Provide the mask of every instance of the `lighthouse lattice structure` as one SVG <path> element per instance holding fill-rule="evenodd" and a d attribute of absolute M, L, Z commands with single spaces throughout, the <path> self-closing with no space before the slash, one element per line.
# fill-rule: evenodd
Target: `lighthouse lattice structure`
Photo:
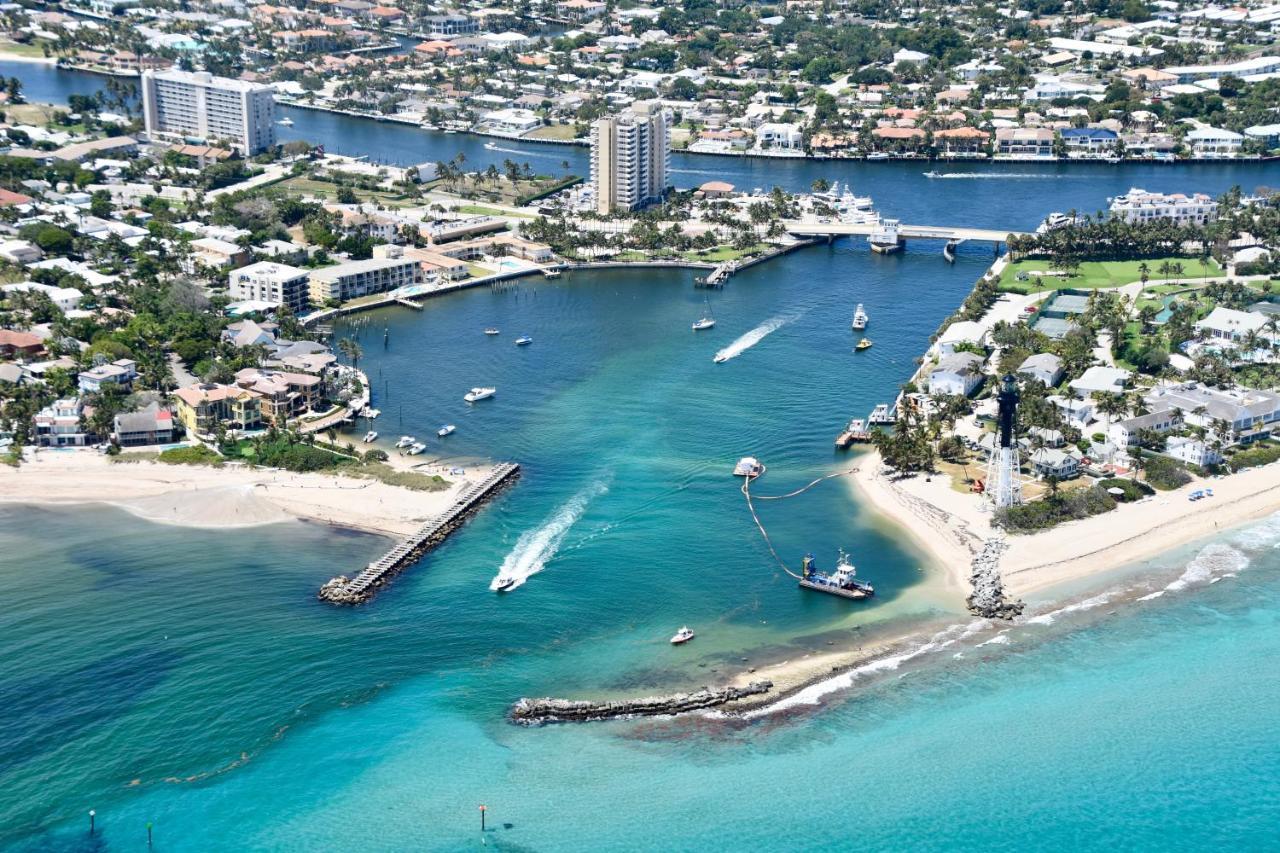
<path fill-rule="evenodd" d="M 1001 389 L 997 397 L 998 407 L 998 441 L 989 461 L 987 480 L 987 494 L 997 508 L 1019 505 L 1022 501 L 1019 455 L 1014 438 L 1014 425 L 1016 421 L 1016 409 L 1020 398 L 1015 378 L 1010 374 L 1003 377 Z"/>

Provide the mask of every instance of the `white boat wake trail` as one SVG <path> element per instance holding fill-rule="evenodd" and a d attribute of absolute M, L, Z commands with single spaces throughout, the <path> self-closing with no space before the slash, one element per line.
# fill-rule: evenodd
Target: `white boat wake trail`
<path fill-rule="evenodd" d="M 506 557 L 496 577 L 491 581 L 490 590 L 497 590 L 500 584 L 509 579 L 516 581 L 510 589 L 518 588 L 530 577 L 543 569 L 546 563 L 557 553 L 566 534 L 579 519 L 592 499 L 608 491 L 606 482 L 597 481 L 577 494 L 557 509 L 550 519 L 537 528 L 522 533 L 512 550 Z"/>
<path fill-rule="evenodd" d="M 727 360 L 734 358 L 757 344 L 771 333 L 803 316 L 804 311 L 775 316 L 742 335 L 726 347 L 716 352 L 716 359 Z"/>

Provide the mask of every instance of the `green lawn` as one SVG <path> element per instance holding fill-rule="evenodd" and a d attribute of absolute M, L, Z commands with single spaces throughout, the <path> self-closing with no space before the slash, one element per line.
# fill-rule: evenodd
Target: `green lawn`
<path fill-rule="evenodd" d="M 757 244 L 746 249 L 737 249 L 730 246 L 722 246 L 704 252 L 692 251 L 683 253 L 684 258 L 691 261 L 700 261 L 714 263 L 718 263 L 729 260 L 738 260 L 761 252 L 769 248 L 766 244 Z"/>
<path fill-rule="evenodd" d="M 31 58 L 46 58 L 43 47 L 43 43 L 39 41 L 34 42 L 30 44 L 23 44 L 5 41 L 7 42 L 0 42 L 0 56 L 7 55 Z"/>
<path fill-rule="evenodd" d="M 1186 285 L 1173 285 L 1171 289 L 1194 285 L 1206 275 L 1219 276 L 1223 271 L 1216 261 L 1210 259 L 1207 269 L 1201 266 L 1199 259 L 1186 257 L 1125 261 L 1100 261 L 1082 262 L 1071 276 L 1043 275 L 1054 270 L 1052 264 L 1046 259 L 1021 260 L 1008 265 L 1001 275 L 1000 290 L 1022 293 L 1043 292 L 1051 290 L 1069 288 L 1088 289 L 1117 287 L 1141 280 L 1140 265 L 1146 263 L 1150 280 L 1166 278 L 1157 271 L 1164 261 L 1183 264 L 1182 276 L 1169 276 L 1186 282 Z M 1028 280 L 1018 280 L 1019 273 L 1027 273 Z M 1037 273 L 1040 273 L 1041 285 L 1036 287 Z"/>
<path fill-rule="evenodd" d="M 316 196 L 326 199 L 336 199 L 339 187 L 334 183 L 298 176 L 271 185 L 294 192 Z M 353 192 L 362 201 L 376 201 L 388 206 L 406 205 L 410 203 L 400 194 L 383 191 L 373 191 L 352 187 Z"/>
<path fill-rule="evenodd" d="M 526 134 L 524 138 L 537 139 L 551 139 L 565 141 L 576 139 L 576 129 L 574 125 L 547 125 L 538 128 Z"/>
<path fill-rule="evenodd" d="M 460 205 L 455 209 L 460 213 L 479 215 L 486 215 L 502 217 L 507 217 L 526 218 L 530 219 L 535 218 L 535 214 L 511 212 L 496 208 L 475 204 Z"/>

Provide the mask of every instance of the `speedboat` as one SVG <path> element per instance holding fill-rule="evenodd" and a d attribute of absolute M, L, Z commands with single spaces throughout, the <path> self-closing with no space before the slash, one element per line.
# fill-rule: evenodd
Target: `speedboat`
<path fill-rule="evenodd" d="M 496 328 L 490 327 L 484 330 L 484 334 L 488 336 L 496 336 L 500 334 L 500 330 Z"/>
<path fill-rule="evenodd" d="M 851 326 L 853 330 L 862 330 L 866 328 L 869 318 L 860 302 L 857 306 L 852 319 Z"/>
<path fill-rule="evenodd" d="M 426 450 L 426 445 L 416 442 L 407 449 L 407 454 L 412 456 L 420 454 Z"/>
<path fill-rule="evenodd" d="M 483 147 L 488 150 L 495 150 L 499 147 L 494 142 L 490 141 L 485 143 Z"/>
<path fill-rule="evenodd" d="M 371 430 L 365 434 L 363 439 L 364 443 L 371 443 L 376 440 L 378 436 L 377 432 Z"/>
<path fill-rule="evenodd" d="M 500 578 L 497 583 L 495 590 L 500 593 L 505 592 L 514 587 L 516 583 L 516 578 Z"/>
<path fill-rule="evenodd" d="M 765 466 L 754 457 L 749 456 L 741 458 L 733 470 L 734 476 L 741 476 L 749 479 L 753 479 L 763 474 L 766 470 Z"/>
<path fill-rule="evenodd" d="M 942 173 L 935 171 L 928 171 L 922 174 L 927 178 L 933 179 L 942 177 Z"/>
<path fill-rule="evenodd" d="M 695 637 L 695 633 L 686 626 L 682 626 L 670 640 L 671 644 L 676 645 L 684 644 Z"/>
<path fill-rule="evenodd" d="M 456 429 L 455 425 L 451 424 L 447 424 L 440 427 L 437 432 L 438 436 L 443 438 L 453 433 Z"/>
<path fill-rule="evenodd" d="M 285 117 L 278 120 L 277 124 L 288 127 L 293 125 L 294 123 L 292 119 L 288 117 Z"/>
<path fill-rule="evenodd" d="M 406 448 L 412 445 L 416 442 L 416 437 L 406 435 L 399 438 L 395 445 L 396 448 Z"/>
<path fill-rule="evenodd" d="M 529 336 L 522 336 L 517 338 L 515 342 L 516 346 L 525 346 L 530 344 L 533 342 L 533 338 Z"/>
<path fill-rule="evenodd" d="M 703 330 L 713 328 L 716 322 L 714 318 L 704 317 L 692 324 L 692 329 L 695 331 Z"/>
<path fill-rule="evenodd" d="M 496 388 L 474 387 L 468 393 L 464 395 L 464 401 L 471 403 L 492 397 L 496 394 Z"/>
<path fill-rule="evenodd" d="M 855 351 L 861 351 L 870 348 L 873 344 L 869 339 L 863 338 L 865 339 L 860 340 L 855 347 Z"/>

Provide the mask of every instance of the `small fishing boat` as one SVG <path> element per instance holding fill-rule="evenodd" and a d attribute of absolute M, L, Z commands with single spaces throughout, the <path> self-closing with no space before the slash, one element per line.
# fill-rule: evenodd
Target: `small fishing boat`
<path fill-rule="evenodd" d="M 440 427 L 437 431 L 437 435 L 443 438 L 453 433 L 456 429 L 455 425 L 451 424 L 447 424 Z"/>
<path fill-rule="evenodd" d="M 426 445 L 416 442 L 407 449 L 407 454 L 412 456 L 420 454 L 426 450 Z"/>
<path fill-rule="evenodd" d="M 498 593 L 506 592 L 515 586 L 516 582 L 516 578 L 500 578 L 495 589 Z"/>
<path fill-rule="evenodd" d="M 874 595 L 874 587 L 870 584 L 856 579 L 856 571 L 845 552 L 841 548 L 835 571 L 828 573 L 817 570 L 813 553 L 805 555 L 802 562 L 802 576 L 799 582 L 800 587 L 852 599 L 863 599 Z"/>
<path fill-rule="evenodd" d="M 863 306 L 860 302 L 856 308 L 851 321 L 851 328 L 856 331 L 860 331 L 866 328 L 869 321 L 869 317 L 864 310 Z"/>
<path fill-rule="evenodd" d="M 522 336 L 517 338 L 515 342 L 516 346 L 525 346 L 530 344 L 533 342 L 533 338 L 529 336 Z"/>
<path fill-rule="evenodd" d="M 695 633 L 686 626 L 682 626 L 670 640 L 670 644 L 677 645 L 684 644 L 695 637 Z"/>
<path fill-rule="evenodd" d="M 488 336 L 496 336 L 500 334 L 500 330 L 493 327 L 489 327 L 484 330 L 484 334 Z"/>
<path fill-rule="evenodd" d="M 734 476 L 739 476 L 753 479 L 763 474 L 766 470 L 765 466 L 754 457 L 749 456 L 741 458 L 733 470 Z"/>
<path fill-rule="evenodd" d="M 406 448 L 412 445 L 416 442 L 416 437 L 406 435 L 399 438 L 395 445 L 396 448 Z"/>
<path fill-rule="evenodd" d="M 496 393 L 496 388 L 474 387 L 468 393 L 464 395 L 464 401 L 471 403 L 493 397 Z"/>
<path fill-rule="evenodd" d="M 378 436 L 377 432 L 371 430 L 364 435 L 363 442 L 366 443 L 371 443 L 375 441 Z"/>
<path fill-rule="evenodd" d="M 855 351 L 861 351 L 870 348 L 873 344 L 869 339 L 863 338 L 865 339 L 860 340 L 855 347 Z"/>

